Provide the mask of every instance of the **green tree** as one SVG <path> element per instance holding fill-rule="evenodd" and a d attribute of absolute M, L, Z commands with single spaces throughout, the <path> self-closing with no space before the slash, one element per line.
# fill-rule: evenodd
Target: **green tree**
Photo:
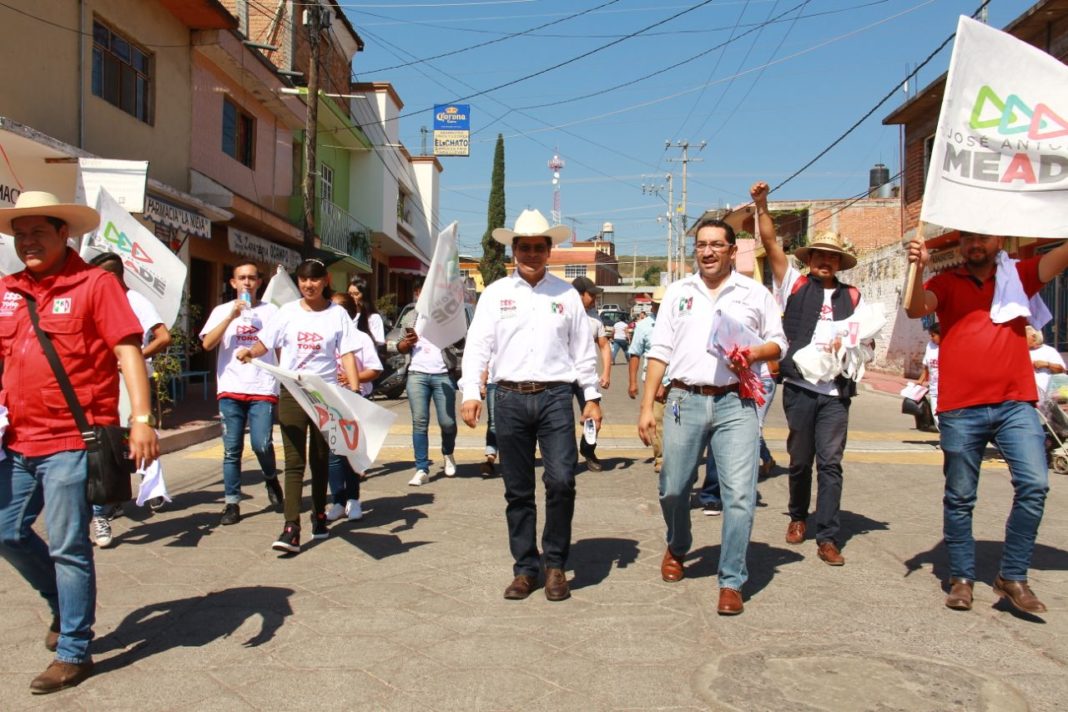
<path fill-rule="evenodd" d="M 506 215 L 505 202 L 505 173 L 504 140 L 502 134 L 498 134 L 495 150 L 487 215 L 487 228 L 482 238 L 483 256 L 479 268 L 484 284 L 488 285 L 507 274 L 505 263 L 505 247 L 492 238 L 492 230 L 505 226 Z"/>
<path fill-rule="evenodd" d="M 661 267 L 655 265 L 648 268 L 643 274 L 643 278 L 646 284 L 654 286 L 659 286 L 660 282 L 660 276 L 662 271 Z"/>

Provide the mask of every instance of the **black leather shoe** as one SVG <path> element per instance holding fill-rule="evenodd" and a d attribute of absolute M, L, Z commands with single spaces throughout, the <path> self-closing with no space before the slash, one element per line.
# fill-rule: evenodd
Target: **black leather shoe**
<path fill-rule="evenodd" d="M 510 585 L 504 590 L 504 598 L 510 600 L 521 600 L 527 598 L 533 591 L 536 587 L 536 577 L 528 575 L 521 575 L 516 576 Z"/>
<path fill-rule="evenodd" d="M 240 509 L 238 504 L 234 503 L 228 503 L 225 506 L 220 519 L 220 525 L 224 526 L 237 524 L 241 519 Z"/>
<path fill-rule="evenodd" d="M 46 670 L 36 677 L 30 684 L 32 694 L 47 694 L 78 685 L 92 674 L 93 664 L 91 660 L 81 663 L 69 663 L 53 660 Z"/>
<path fill-rule="evenodd" d="M 585 457 L 585 462 L 586 466 L 589 471 L 599 472 L 603 470 L 603 466 L 600 460 L 595 456 L 597 455 L 590 455 Z"/>
<path fill-rule="evenodd" d="M 563 570 L 559 568 L 546 568 L 546 579 L 544 589 L 546 598 L 550 601 L 560 601 L 565 600 L 570 597 L 569 585 Z"/>
<path fill-rule="evenodd" d="M 55 652 L 58 646 L 58 641 L 60 633 L 60 621 L 59 616 L 54 615 L 50 626 L 45 638 L 44 644 L 47 650 L 51 652 Z"/>

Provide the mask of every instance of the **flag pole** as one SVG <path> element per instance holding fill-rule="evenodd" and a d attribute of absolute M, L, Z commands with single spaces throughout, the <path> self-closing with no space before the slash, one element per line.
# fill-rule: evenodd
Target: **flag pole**
<path fill-rule="evenodd" d="M 913 290 L 918 268 L 918 262 L 909 262 L 908 267 L 903 302 L 903 307 L 907 310 L 912 301 L 913 295 Z M 924 227 L 924 223 L 922 220 L 918 222 L 916 234 L 919 240 L 923 241 Z"/>

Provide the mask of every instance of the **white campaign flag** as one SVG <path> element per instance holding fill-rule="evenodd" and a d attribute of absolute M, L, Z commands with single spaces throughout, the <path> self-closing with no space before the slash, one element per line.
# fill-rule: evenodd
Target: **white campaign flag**
<path fill-rule="evenodd" d="M 986 234 L 1042 238 L 1068 238 L 1068 67 L 1050 55 L 1010 35 L 963 16 L 959 22 L 929 168 L 920 220 L 945 227 Z"/>
<path fill-rule="evenodd" d="M 0 207 L 6 208 L 13 207 L 23 187 L 14 173 L 7 159 L 7 153 L 0 143 Z M 24 269 L 24 265 L 15 253 L 13 237 L 0 232 L 0 275 L 12 274 Z"/>
<path fill-rule="evenodd" d="M 416 306 L 416 312 L 425 317 L 423 329 L 419 336 L 440 349 L 444 349 L 465 337 L 467 328 L 464 304 L 464 280 L 460 274 L 457 243 L 457 222 L 455 221 L 439 233 L 429 271 Z"/>
<path fill-rule="evenodd" d="M 169 248 L 118 204 L 106 189 L 100 188 L 96 207 L 102 219 L 96 231 L 86 235 L 82 245 L 81 254 L 87 261 L 99 254 L 109 252 L 119 254 L 124 264 L 126 286 L 146 297 L 158 311 L 167 327 L 173 326 L 179 313 L 187 271 L 186 265 Z"/>
<path fill-rule="evenodd" d="M 328 383 L 318 375 L 288 370 L 254 359 L 255 365 L 271 373 L 293 396 L 321 431 L 331 451 L 346 458 L 356 472 L 364 472 L 374 463 L 397 414 L 378 406 L 359 395 L 335 384 Z"/>
<path fill-rule="evenodd" d="M 264 302 L 270 303 L 278 307 L 301 298 L 300 292 L 282 265 L 279 265 L 274 276 L 269 281 L 262 298 Z"/>

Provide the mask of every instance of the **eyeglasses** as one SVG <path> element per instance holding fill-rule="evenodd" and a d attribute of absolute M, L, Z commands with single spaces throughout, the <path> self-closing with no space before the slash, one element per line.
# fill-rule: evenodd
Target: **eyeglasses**
<path fill-rule="evenodd" d="M 697 242 L 694 246 L 695 253 L 701 253 L 707 251 L 715 251 L 717 252 L 729 249 L 732 245 L 726 242 Z"/>

